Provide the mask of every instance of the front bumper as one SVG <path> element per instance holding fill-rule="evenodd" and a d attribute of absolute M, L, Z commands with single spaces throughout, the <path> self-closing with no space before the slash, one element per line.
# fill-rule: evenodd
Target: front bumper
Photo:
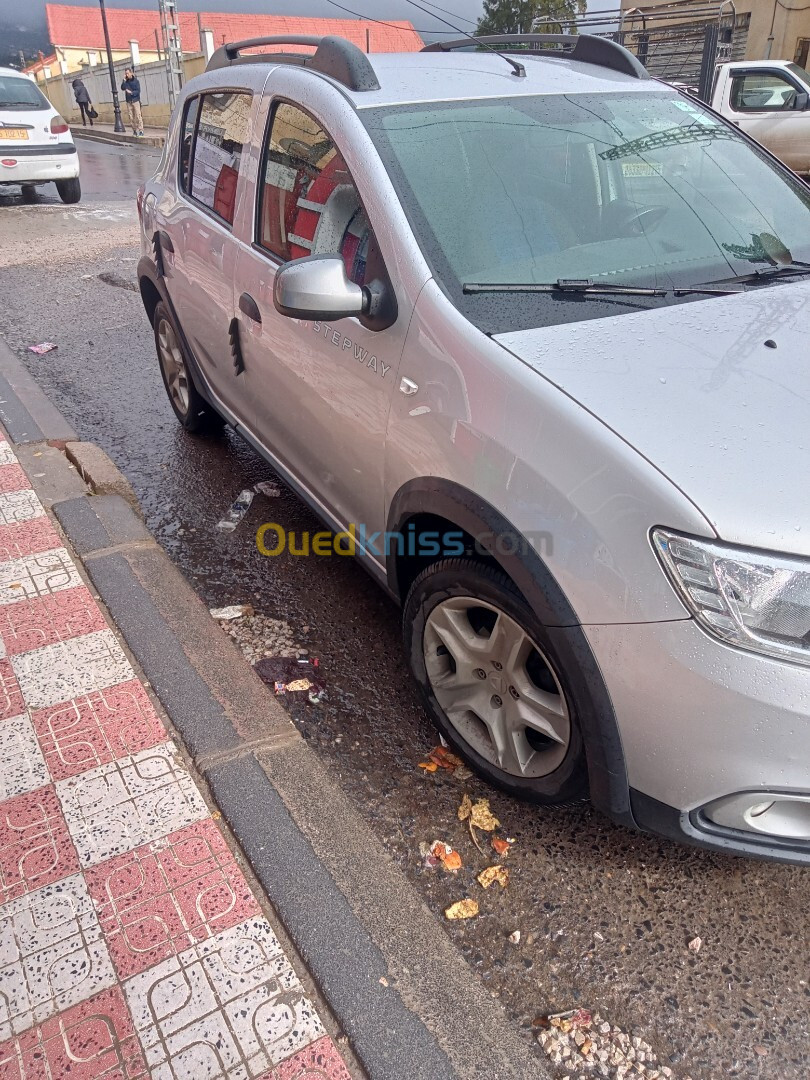
<path fill-rule="evenodd" d="M 711 820 L 705 809 L 717 800 L 743 792 L 773 793 L 784 798 L 810 796 L 810 669 L 747 653 L 710 638 L 692 619 L 673 622 L 583 627 L 601 669 L 617 717 L 630 788 L 634 819 L 641 828 L 718 850 L 810 863 L 810 840 L 720 825 Z"/>
<path fill-rule="evenodd" d="M 74 178 L 79 176 L 79 158 L 74 144 L 61 144 L 57 152 L 57 147 L 32 148 L 28 147 L 14 149 L 4 148 L 0 143 L 0 183 L 13 183 L 44 182 Z M 15 164 L 4 164 L 11 161 Z"/>
<path fill-rule="evenodd" d="M 643 831 L 669 837 L 675 841 L 728 854 L 810 866 L 810 844 L 804 841 L 792 841 L 782 837 L 761 835 L 717 825 L 708 819 L 703 811 L 683 812 L 639 792 L 631 790 L 630 796 L 633 815 L 637 827 Z"/>

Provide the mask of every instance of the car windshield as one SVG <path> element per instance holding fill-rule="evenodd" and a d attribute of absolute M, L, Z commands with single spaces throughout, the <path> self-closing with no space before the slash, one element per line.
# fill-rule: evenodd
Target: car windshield
<path fill-rule="evenodd" d="M 696 101 L 668 92 L 638 92 L 556 95 L 429 103 L 359 111 L 388 169 L 424 253 L 438 281 L 464 314 L 488 333 L 624 313 L 630 310 L 700 298 L 676 290 L 732 279 L 810 259 L 810 190 Z M 643 297 L 590 290 L 530 292 L 479 289 L 465 292 L 465 285 L 553 283 L 566 280 L 659 289 L 666 295 Z M 790 280 L 789 274 L 768 275 L 768 280 Z"/>
<path fill-rule="evenodd" d="M 50 107 L 48 101 L 32 81 L 25 77 L 8 76 L 0 75 L 0 110 L 7 109 L 42 109 Z"/>
<path fill-rule="evenodd" d="M 806 84 L 810 91 L 810 74 L 802 67 L 794 63 L 789 63 L 787 66 L 788 70 L 792 72 L 799 80 Z"/>

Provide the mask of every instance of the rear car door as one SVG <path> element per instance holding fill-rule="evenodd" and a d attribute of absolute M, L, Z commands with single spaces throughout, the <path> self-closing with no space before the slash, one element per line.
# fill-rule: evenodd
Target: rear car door
<path fill-rule="evenodd" d="M 403 320 L 395 318 L 385 329 L 373 330 L 362 318 L 309 322 L 282 316 L 273 305 L 275 272 L 288 260 L 323 254 L 342 255 L 349 278 L 359 285 L 381 280 L 393 303 L 394 290 L 359 189 L 340 149 L 322 121 L 295 105 L 282 100 L 272 103 L 258 177 L 254 244 L 241 250 L 235 279 L 246 379 L 252 395 L 257 437 L 287 471 L 308 489 L 337 523 L 365 523 L 372 532 L 382 521 L 383 446 L 390 401 L 404 341 Z"/>
<path fill-rule="evenodd" d="M 240 188 L 239 179 L 249 152 L 252 95 L 247 89 L 207 91 L 186 101 L 180 135 L 178 187 L 180 196 L 171 210 L 162 235 L 169 249 L 163 251 L 169 293 L 184 333 L 211 389 L 227 409 L 244 418 L 248 410 L 248 393 L 234 366 L 230 337 L 234 308 L 233 285 L 239 246 L 233 232 Z"/>
<path fill-rule="evenodd" d="M 730 117 L 736 125 L 753 137 L 793 169 L 802 172 L 810 171 L 810 111 L 796 106 L 802 103 L 798 95 L 810 93 L 810 88 L 783 69 L 741 68 L 732 70 L 730 93 Z"/>

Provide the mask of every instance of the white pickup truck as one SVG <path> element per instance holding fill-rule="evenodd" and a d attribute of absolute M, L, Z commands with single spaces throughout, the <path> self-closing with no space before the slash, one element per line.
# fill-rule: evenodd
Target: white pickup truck
<path fill-rule="evenodd" d="M 810 174 L 810 75 L 802 68 L 791 62 L 765 60 L 736 62 L 718 65 L 711 103 L 712 107 L 763 145 L 797 173 Z"/>

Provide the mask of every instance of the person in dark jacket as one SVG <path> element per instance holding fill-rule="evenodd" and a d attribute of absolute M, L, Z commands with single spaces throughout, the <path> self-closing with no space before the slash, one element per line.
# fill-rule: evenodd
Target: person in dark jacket
<path fill-rule="evenodd" d="M 121 88 L 125 95 L 125 99 L 128 110 L 130 124 L 133 129 L 133 135 L 140 136 L 144 135 L 140 100 L 141 96 L 140 83 L 135 76 L 132 68 L 127 68 Z"/>
<path fill-rule="evenodd" d="M 80 110 L 83 126 L 87 126 L 87 119 L 91 127 L 93 126 L 93 119 L 89 114 L 92 105 L 89 93 L 81 78 L 77 78 L 72 81 L 72 86 L 76 102 Z"/>

